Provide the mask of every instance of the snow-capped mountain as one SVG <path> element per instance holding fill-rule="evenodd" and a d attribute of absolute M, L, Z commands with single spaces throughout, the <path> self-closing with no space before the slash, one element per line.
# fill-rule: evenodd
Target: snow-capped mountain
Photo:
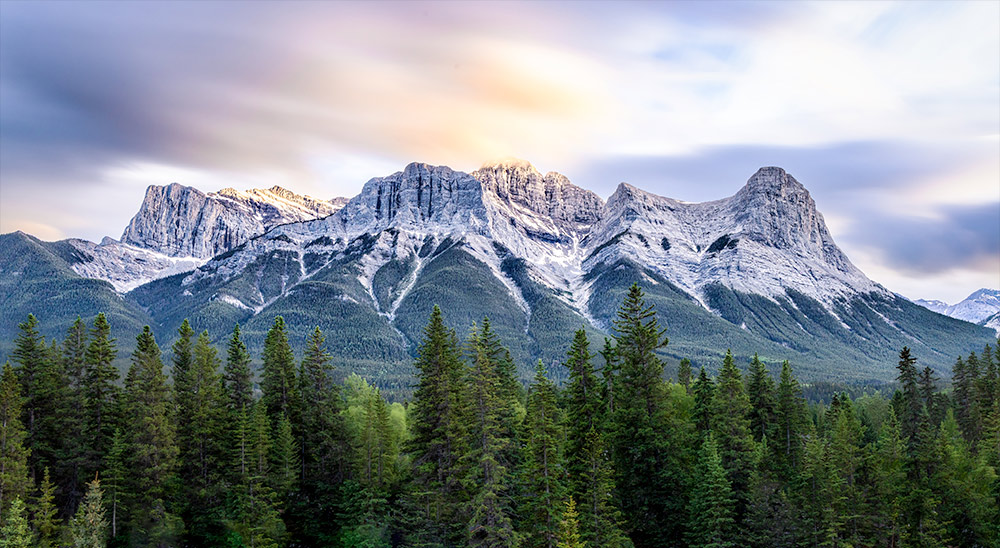
<path fill-rule="evenodd" d="M 935 314 L 894 294 L 867 278 L 837 247 L 806 188 L 779 167 L 760 168 L 733 196 L 705 203 L 687 203 L 649 193 L 622 182 L 607 202 L 555 172 L 543 174 L 525 161 L 509 160 L 489 163 L 471 173 L 416 162 L 391 175 L 373 178 L 334 214 L 322 215 L 335 207 L 277 190 L 205 194 L 176 185 L 151 188 L 120 242 L 58 242 L 53 251 L 81 275 L 110 280 L 141 313 L 150 315 L 168 341 L 183 318 L 219 337 L 239 322 L 250 346 L 259 345 L 273 317 L 281 314 L 293 330 L 321 326 L 342 366 L 407 384 L 406 367 L 433 304 L 440 304 L 452 326 L 463 328 L 486 317 L 523 368 L 539 358 L 553 364 L 563 360 L 567 334 L 583 326 L 598 340 L 612 331 L 615 311 L 629 285 L 638 281 L 668 328 L 671 342 L 665 352 L 712 368 L 726 348 L 745 358 L 756 352 L 769 361 L 788 359 L 802 366 L 804 378 L 892 379 L 892 354 L 908 344 L 925 363 L 945 369 L 955 356 L 993 340 L 988 330 Z M 102 251 L 132 258 L 125 266 L 103 260 Z M 131 289 L 147 271 L 160 278 Z M 164 277 L 193 263 L 199 268 Z"/>
<path fill-rule="evenodd" d="M 278 186 L 267 189 L 249 189 L 242 192 L 228 187 L 216 193 L 203 194 L 200 190 L 175 184 L 148 187 L 142 205 L 125 230 L 120 242 L 106 236 L 100 244 L 80 239 L 65 240 L 73 270 L 84 277 L 109 281 L 119 292 L 126 292 L 152 280 L 197 268 L 213 255 L 225 252 L 279 224 L 305 221 L 333 214 L 347 203 L 346 197 L 323 201 L 294 193 Z"/>
<path fill-rule="evenodd" d="M 255 189 L 241 192 L 228 187 L 216 193 L 205 194 L 196 189 L 173 183 L 167 186 L 149 186 L 139 211 L 132 219 L 120 239 L 124 243 L 155 251 L 173 257 L 192 257 L 206 259 L 229 250 L 277 225 L 304 221 L 331 215 L 344 203 L 342 199 L 327 202 L 296 194 L 277 186 L 267 189 Z"/>
<path fill-rule="evenodd" d="M 974 292 L 963 300 L 953 305 L 949 305 L 941 301 L 933 300 L 919 300 L 913 301 L 935 312 L 974 323 L 981 323 L 1000 312 L 1000 290 L 983 288 Z"/>

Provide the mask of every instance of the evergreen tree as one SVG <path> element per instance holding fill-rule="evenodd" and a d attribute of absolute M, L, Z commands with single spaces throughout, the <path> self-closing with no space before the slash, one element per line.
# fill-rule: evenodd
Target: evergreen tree
<path fill-rule="evenodd" d="M 580 517 L 582 538 L 591 546 L 600 546 L 606 548 L 632 548 L 632 543 L 622 530 L 623 520 L 614 496 L 615 490 L 614 471 L 606 447 L 604 436 L 595 429 L 591 429 L 587 434 L 583 445 L 580 450 L 580 454 L 586 466 L 575 483 L 581 498 Z"/>
<path fill-rule="evenodd" d="M 285 323 L 282 317 L 278 315 L 266 336 L 264 344 L 263 357 L 263 368 L 260 386 L 262 393 L 262 399 L 273 424 L 277 424 L 278 416 L 282 414 L 287 416 L 291 413 L 296 397 L 296 387 L 294 355 L 289 344 Z"/>
<path fill-rule="evenodd" d="M 125 434 L 126 451 L 125 460 L 129 472 L 125 478 L 127 485 L 125 492 L 130 513 L 133 542 L 159 544 L 170 542 L 178 536 L 184 525 L 166 509 L 166 504 L 171 498 L 178 461 L 178 450 L 172 401 L 163 368 L 160 352 L 150 329 L 147 325 L 137 337 L 131 365 L 125 384 L 125 416 L 130 417 Z"/>
<path fill-rule="evenodd" d="M 100 481 L 96 478 L 88 484 L 88 488 L 85 496 L 70 524 L 70 534 L 74 548 L 102 548 L 106 546 L 108 523 L 106 518 L 102 491 L 100 487 Z"/>
<path fill-rule="evenodd" d="M 320 543 L 316 529 L 319 524 L 328 523 L 335 518 L 335 488 L 344 478 L 347 440 L 343 421 L 341 395 L 331 376 L 330 357 L 325 348 L 325 338 L 317 326 L 309 336 L 298 378 L 299 409 L 295 414 L 299 419 L 293 428 L 300 450 L 299 458 L 301 487 L 300 492 L 302 515 L 301 521 L 307 530 L 306 537 L 309 542 Z"/>
<path fill-rule="evenodd" d="M 605 337 L 603 349 L 599 352 L 604 361 L 604 365 L 601 370 L 604 383 L 604 397 L 606 404 L 607 415 L 609 416 L 615 412 L 615 394 L 618 382 L 618 378 L 620 371 L 619 357 L 613 344 L 612 339 Z"/>
<path fill-rule="evenodd" d="M 564 395 L 566 411 L 566 465 L 570 486 L 570 493 L 581 500 L 582 489 L 580 485 L 589 467 L 582 450 L 589 432 L 603 429 L 604 404 L 600 384 L 593 367 L 585 330 L 581 328 L 576 331 L 565 365 L 569 370 L 569 382 Z"/>
<path fill-rule="evenodd" d="M 756 467 L 755 457 L 757 453 L 755 444 L 750 432 L 750 401 L 745 391 L 743 381 L 739 371 L 735 365 L 731 352 L 727 351 L 718 380 L 718 385 L 712 403 L 712 427 L 723 467 L 727 473 L 736 502 L 735 511 L 737 520 L 742 519 L 749 500 L 751 473 Z"/>
<path fill-rule="evenodd" d="M 981 435 L 981 419 L 977 402 L 978 367 L 967 367 L 959 355 L 953 368 L 952 384 L 954 388 L 953 395 L 956 419 L 966 440 L 973 444 L 977 442 Z"/>
<path fill-rule="evenodd" d="M 693 418 L 697 429 L 701 432 L 706 432 L 710 430 L 712 425 L 712 404 L 715 394 L 715 386 L 713 380 L 708 376 L 704 367 L 702 367 L 692 389 L 695 399 L 695 404 L 693 412 Z"/>
<path fill-rule="evenodd" d="M 679 384 L 683 385 L 686 389 L 690 389 L 692 374 L 692 369 L 690 360 L 687 358 L 680 359 L 678 370 L 678 380 Z"/>
<path fill-rule="evenodd" d="M 87 434 L 85 439 L 84 458 L 81 469 L 88 473 L 98 471 L 104 467 L 103 459 L 110 449 L 116 426 L 114 414 L 114 407 L 119 398 L 120 390 L 118 386 L 119 374 L 113 363 L 117 355 L 115 340 L 110 337 L 110 326 L 102 312 L 95 318 L 86 353 L 83 393 L 84 401 L 84 411 L 83 426 Z"/>
<path fill-rule="evenodd" d="M 865 486 L 863 480 L 862 425 L 855 413 L 849 398 L 846 394 L 842 397 L 842 407 L 831 430 L 829 450 L 831 469 L 836 476 L 836 483 L 839 487 L 834 507 L 837 517 L 835 534 L 838 542 L 845 542 L 851 545 L 857 545 L 861 540 L 866 512 L 865 501 Z"/>
<path fill-rule="evenodd" d="M 250 368 L 251 358 L 246 346 L 242 340 L 239 324 L 236 324 L 228 344 L 224 378 L 227 389 L 230 411 L 246 411 L 249 416 L 249 408 L 253 400 L 252 374 Z"/>
<path fill-rule="evenodd" d="M 760 442 L 766 437 L 773 437 L 776 414 L 775 387 L 773 380 L 755 352 L 752 360 L 746 389 L 750 403 L 750 431 L 755 441 Z"/>
<path fill-rule="evenodd" d="M 82 486 L 82 468 L 85 464 L 87 444 L 90 433 L 85 430 L 85 398 L 86 354 L 88 342 L 88 331 L 86 325 L 78 316 L 67 332 L 62 351 L 66 383 L 64 400 L 59 413 L 61 422 L 60 443 L 61 453 L 55 476 L 58 488 L 63 494 L 64 508 L 71 509 L 76 507 L 83 495 Z"/>
<path fill-rule="evenodd" d="M 249 466 L 241 484 L 237 486 L 239 493 L 234 502 L 234 516 L 229 526 L 242 546 L 263 547 L 277 547 L 286 538 L 286 528 L 279 512 L 274 492 L 270 485 L 271 469 L 270 456 L 272 449 L 269 421 L 265 405 L 259 401 L 251 406 L 248 433 L 248 457 Z"/>
<path fill-rule="evenodd" d="M 585 548 L 589 545 L 582 540 L 579 531 L 579 523 L 575 500 L 571 497 L 565 502 L 565 507 L 562 512 L 562 518 L 559 522 L 559 527 L 556 548 Z"/>
<path fill-rule="evenodd" d="M 286 503 L 289 497 L 296 488 L 300 471 L 299 464 L 299 449 L 291 428 L 291 424 L 287 416 L 282 414 L 278 416 L 278 420 L 275 427 L 270 456 L 270 484 L 280 502 Z"/>
<path fill-rule="evenodd" d="M 559 442 L 562 436 L 559 420 L 555 386 L 545 375 L 544 364 L 539 360 L 534 379 L 529 392 L 527 410 L 525 421 L 526 433 L 525 458 L 521 472 L 522 496 L 519 512 L 522 519 L 521 532 L 525 534 L 525 546 L 555 548 L 558 539 L 559 521 L 560 515 L 557 509 L 565 491 L 563 480 L 565 474 L 562 462 L 562 454 Z"/>
<path fill-rule="evenodd" d="M 835 506 L 839 501 L 838 479 L 832 466 L 826 440 L 818 436 L 813 436 L 807 442 L 804 449 L 799 488 L 796 501 L 802 510 L 801 521 L 804 544 L 810 546 L 831 546 L 837 543 L 836 533 L 838 526 Z"/>
<path fill-rule="evenodd" d="M 119 509 L 126 491 L 125 485 L 127 460 L 125 435 L 121 429 L 116 429 L 112 437 L 111 446 L 105 460 L 107 466 L 106 477 L 108 481 L 109 505 L 111 513 L 110 520 L 112 539 L 118 538 Z"/>
<path fill-rule="evenodd" d="M 720 458 L 713 434 L 710 431 L 703 441 L 699 456 L 697 475 L 699 479 L 695 484 L 690 503 L 690 508 L 688 513 L 690 522 L 687 529 L 688 546 L 692 548 L 723 548 L 735 546 L 734 496 Z"/>
<path fill-rule="evenodd" d="M 509 414 L 509 408 L 504 407 L 506 394 L 497 368 L 498 364 L 491 359 L 489 341 L 477 336 L 471 342 L 474 359 L 469 375 L 470 414 L 469 437 L 469 452 L 464 456 L 468 470 L 465 486 L 471 495 L 465 514 L 469 517 L 467 529 L 467 542 L 469 546 L 497 548 L 519 546 L 520 540 L 511 520 L 510 493 L 511 474 L 504 456 L 511 450 L 512 442 L 504 423 Z"/>
<path fill-rule="evenodd" d="M 26 433 L 21 421 L 22 409 L 22 401 L 18 379 L 11 365 L 8 361 L 4 366 L 0 384 L 0 517 L 6 516 L 11 504 L 15 499 L 23 501 L 27 494 L 30 483 L 27 466 L 28 451 L 24 446 Z"/>
<path fill-rule="evenodd" d="M 909 347 L 904 347 L 900 352 L 898 366 L 899 373 L 897 380 L 901 386 L 901 408 L 895 410 L 900 421 L 901 431 L 904 438 L 914 439 L 920 420 L 921 413 L 924 406 L 920 395 L 918 381 L 919 375 L 915 364 L 917 359 L 911 355 Z"/>
<path fill-rule="evenodd" d="M 172 372 L 175 385 L 186 386 L 186 378 L 193 364 L 193 339 L 195 332 L 191 327 L 188 320 L 184 319 L 178 331 L 178 338 L 174 343 L 172 347 L 173 355 L 173 368 Z"/>
<path fill-rule="evenodd" d="M 38 332 L 38 320 L 30 313 L 26 320 L 18 325 L 20 332 L 15 341 L 11 357 L 17 365 L 15 370 L 21 385 L 21 393 L 23 397 L 23 408 L 24 424 L 27 434 L 24 444 L 28 451 L 28 471 L 32 481 L 40 473 L 38 449 L 40 444 L 38 432 L 39 406 L 45 403 L 40 397 L 39 384 L 49 356 L 45 340 Z"/>
<path fill-rule="evenodd" d="M 0 548 L 33 548 L 35 545 L 35 538 L 29 527 L 24 504 L 20 498 L 14 498 L 11 503 L 6 513 L 3 517 L 3 525 L 0 529 Z"/>
<path fill-rule="evenodd" d="M 678 511 L 680 486 L 667 460 L 671 453 L 667 436 L 665 409 L 666 394 L 663 378 L 663 364 L 654 351 L 668 344 L 651 305 L 646 305 L 642 290 L 634 283 L 618 312 L 614 323 L 616 334 L 615 355 L 621 360 L 614 415 L 615 461 L 623 513 L 629 520 L 632 538 L 638 545 L 661 546 L 671 542 L 671 538 L 680 535 L 671 513 Z"/>
<path fill-rule="evenodd" d="M 899 546 L 902 533 L 901 505 L 906 483 L 905 465 L 906 449 L 904 442 L 901 438 L 899 425 L 892 407 L 888 409 L 889 415 L 883 424 L 876 443 L 872 459 L 873 471 L 873 494 L 877 503 L 872 508 L 873 513 L 874 533 L 877 537 L 885 539 L 888 546 Z"/>
<path fill-rule="evenodd" d="M 466 420 L 467 406 L 467 392 L 463 377 L 463 370 L 453 332 L 445 327 L 440 308 L 435 305 L 425 329 L 415 365 L 418 380 L 409 411 L 412 435 L 408 447 L 413 461 L 411 502 L 417 515 L 413 543 L 425 545 L 443 544 L 457 541 L 460 514 L 459 509 L 465 498 L 461 480 L 463 474 L 459 460 L 467 450 Z"/>
<path fill-rule="evenodd" d="M 38 370 L 36 371 L 32 394 L 25 393 L 34 403 L 34 415 L 35 433 L 29 459 L 29 471 L 35 466 L 32 475 L 40 481 L 43 470 L 47 468 L 54 469 L 61 485 L 65 485 L 71 470 L 66 468 L 72 464 L 67 453 L 70 438 L 67 434 L 73 432 L 69 382 L 61 350 L 53 339 L 50 346 L 46 349 Z"/>
<path fill-rule="evenodd" d="M 226 435 L 226 401 L 221 377 L 218 372 L 220 364 L 216 350 L 211 346 L 207 331 L 201 333 L 192 347 L 175 345 L 175 369 L 174 380 L 177 408 L 177 443 L 179 450 L 179 471 L 184 484 L 183 488 L 185 508 L 182 515 L 189 526 L 189 537 L 194 543 L 207 544 L 214 536 L 222 500 L 221 483 L 226 461 L 224 442 Z M 182 337 L 186 331 L 182 325 Z M 181 360 L 177 356 L 187 356 Z"/>
<path fill-rule="evenodd" d="M 782 367 L 782 371 L 777 392 L 776 411 L 776 430 L 774 443 L 771 444 L 777 457 L 779 474 L 786 482 L 790 480 L 801 464 L 805 437 L 807 433 L 808 421 L 807 411 L 801 389 L 791 370 L 789 363 L 785 361 Z"/>
<path fill-rule="evenodd" d="M 45 468 L 43 472 L 43 478 L 39 488 L 39 493 L 33 505 L 32 516 L 32 526 L 37 537 L 36 544 L 38 548 L 51 548 L 56 545 L 60 534 L 60 520 L 56 517 L 57 511 L 54 493 L 56 488 L 50 479 L 49 469 Z"/>

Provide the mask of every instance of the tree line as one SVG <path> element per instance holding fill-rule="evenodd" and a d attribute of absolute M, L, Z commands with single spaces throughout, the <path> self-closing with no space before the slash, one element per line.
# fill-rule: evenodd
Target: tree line
<path fill-rule="evenodd" d="M 899 351 L 897 388 L 891 395 L 835 396 L 829 404 L 808 403 L 787 361 L 776 378 L 756 355 L 743 372 L 728 352 L 716 377 L 682 359 L 676 381 L 665 379 L 659 351 L 669 340 L 635 284 L 618 310 L 613 335 L 594 348 L 582 328 L 573 334 L 564 364 L 569 380 L 557 387 L 540 361 L 529 387 L 518 383 L 514 361 L 485 318 L 461 338 L 435 306 L 426 326 L 415 363 L 413 396 L 407 404 L 387 402 L 379 390 L 355 374 L 336 384 L 322 331 L 313 329 L 297 361 L 281 316 L 268 331 L 257 376 L 237 324 L 222 354 L 184 320 L 167 365 L 148 326 L 140 333 L 124 380 L 112 364 L 118 353 L 105 316 L 98 315 L 90 327 L 78 318 L 61 342 L 45 340 L 33 315 L 21 324 L 14 350 L 0 377 L 0 546 L 438 547 L 611 548 L 684 546 L 693 547 L 992 547 L 1000 543 L 1000 355 L 991 347 L 958 359 L 947 391 L 929 367 L 921 369 L 907 347 Z"/>

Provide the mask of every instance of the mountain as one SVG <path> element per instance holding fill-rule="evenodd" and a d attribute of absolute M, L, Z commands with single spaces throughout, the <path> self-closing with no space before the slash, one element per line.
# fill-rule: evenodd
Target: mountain
<path fill-rule="evenodd" d="M 80 316 L 90 325 L 97 312 L 104 312 L 115 329 L 114 333 L 119 339 L 119 363 L 123 364 L 134 346 L 134 337 L 144 325 L 152 323 L 152 319 L 146 312 L 120 295 L 111 284 L 105 281 L 85 278 L 70 268 L 80 251 L 68 242 L 44 242 L 21 232 L 0 235 L 0 358 L 4 358 L 18 332 L 18 323 L 23 322 L 29 313 L 38 317 L 42 334 L 61 341 L 73 321 Z"/>
<path fill-rule="evenodd" d="M 416 162 L 391 175 L 370 179 L 359 194 L 330 215 L 322 214 L 342 204 L 319 202 L 281 190 L 205 193 L 178 185 L 150 187 L 141 208 L 119 242 L 107 239 L 99 245 L 79 240 L 34 244 L 60 259 L 60 272 L 112 280 L 124 295 L 119 304 L 136 318 L 149 318 L 163 344 L 169 344 L 184 317 L 221 341 L 237 321 L 255 353 L 275 315 L 282 315 L 298 339 L 317 324 L 323 329 L 341 371 L 358 371 L 394 388 L 409 386 L 412 356 L 433 304 L 439 304 L 460 336 L 486 315 L 526 375 L 535 360 L 561 363 L 572 331 L 585 326 L 596 348 L 612 330 L 616 310 L 630 284 L 640 282 L 668 331 L 671 343 L 662 351 L 671 368 L 681 356 L 714 370 L 728 347 L 743 361 L 756 352 L 769 364 L 790 359 L 802 379 L 892 380 L 898 348 L 909 345 L 922 362 L 946 373 L 955 357 L 994 341 L 991 330 L 934 313 L 896 295 L 864 276 L 836 245 L 806 188 L 780 167 L 761 168 L 731 197 L 704 203 L 689 203 L 655 195 L 622 182 L 607 202 L 555 172 L 543 174 L 523 160 L 506 160 L 487 164 L 471 174 Z M 24 318 L 3 314 L 0 320 L 15 325 Z"/>
<path fill-rule="evenodd" d="M 488 164 L 471 174 L 415 162 L 396 174 L 372 179 L 336 214 L 320 219 L 278 226 L 212 259 L 191 273 L 164 278 L 133 290 L 128 297 L 153 316 L 161 331 L 169 333 L 184 317 L 220 336 L 239 320 L 251 345 L 259 345 L 274 315 L 283 315 L 297 335 L 318 324 L 327 333 L 332 353 L 346 366 L 398 384 L 408 382 L 409 361 L 432 305 L 439 304 L 461 335 L 485 314 L 525 372 L 533 361 L 561 362 L 570 332 L 583 325 L 593 334 L 595 345 L 612 329 L 616 309 L 629 285 L 639 281 L 667 327 L 671 343 L 663 352 L 674 364 L 680 356 L 714 369 L 727 347 L 743 360 L 756 352 L 771 364 L 789 358 L 805 379 L 891 380 L 897 351 L 908 344 L 922 361 L 945 372 L 956 356 L 993 340 L 988 330 L 934 313 L 901 298 L 864 276 L 836 245 L 806 188 L 780 168 L 762 168 L 732 197 L 696 205 L 658 196 L 623 183 L 606 202 L 554 172 L 543 175 L 526 162 L 511 160 Z"/>
<path fill-rule="evenodd" d="M 1000 311 L 1000 290 L 983 288 L 974 292 L 963 300 L 953 305 L 938 301 L 917 300 L 916 303 L 936 312 L 949 316 L 974 323 L 983 322 Z"/>
<path fill-rule="evenodd" d="M 322 201 L 296 194 L 278 186 L 267 189 L 252 189 L 243 191 L 227 188 L 215 193 L 204 194 L 200 190 L 175 184 L 148 187 L 142 205 L 125 230 L 120 242 L 106 236 L 99 244 L 79 239 L 63 240 L 63 247 L 73 248 L 67 257 L 71 268 L 81 276 L 108 281 L 120 292 L 126 292 L 152 280 L 198 267 L 214 255 L 224 252 L 277 225 L 314 219 L 332 214 L 348 202 L 345 198 Z"/>

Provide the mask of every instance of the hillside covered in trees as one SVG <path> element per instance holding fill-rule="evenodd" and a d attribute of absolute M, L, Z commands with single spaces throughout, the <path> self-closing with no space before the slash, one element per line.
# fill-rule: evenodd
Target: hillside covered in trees
<path fill-rule="evenodd" d="M 563 371 L 547 371 L 540 361 L 530 386 L 521 385 L 510 353 L 486 318 L 459 335 L 436 306 L 423 330 L 410 399 L 394 403 L 357 374 L 335 383 L 325 335 L 315 327 L 297 360 L 284 319 L 276 317 L 264 341 L 261 370 L 255 373 L 238 324 L 221 350 L 185 320 L 167 357 L 147 326 L 136 337 L 129 370 L 123 380 L 114 366 L 118 348 L 103 313 L 88 324 L 78 318 L 61 341 L 45 340 L 33 315 L 20 324 L 11 358 L 0 375 L 0 546 L 439 547 L 541 548 L 712 547 L 995 547 L 1000 543 L 1000 348 L 990 346 L 957 360 L 948 386 L 904 346 L 896 363 L 898 387 L 892 393 L 836 394 L 829 403 L 807 402 L 790 364 L 739 363 L 728 353 L 715 377 L 683 360 L 676 379 L 666 379 L 659 351 L 669 340 L 639 287 L 633 285 L 618 308 L 613 337 L 594 342 L 583 329 L 566 333 Z"/>

